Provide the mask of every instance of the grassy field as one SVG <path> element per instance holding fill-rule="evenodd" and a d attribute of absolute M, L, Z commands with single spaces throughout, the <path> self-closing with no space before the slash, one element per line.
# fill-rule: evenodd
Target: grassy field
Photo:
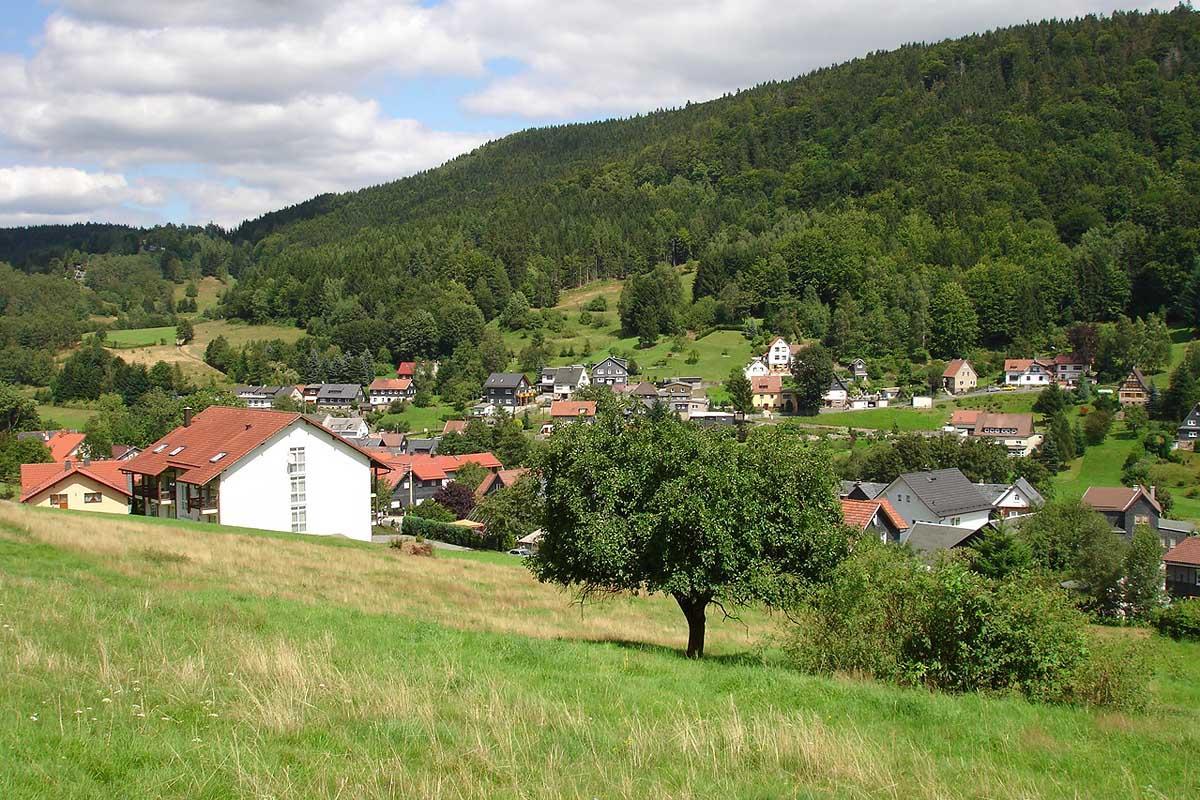
<path fill-rule="evenodd" d="M 46 404 L 37 404 L 37 412 L 43 423 L 43 427 L 51 423 L 56 427 L 80 430 L 96 412 L 91 409 L 79 408 Z"/>
<path fill-rule="evenodd" d="M 385 414 L 380 424 L 388 424 L 395 421 L 407 422 L 409 433 L 420 433 L 427 430 L 440 433 L 444 426 L 443 416 L 456 414 L 454 407 L 441 403 L 436 397 L 434 404 L 424 409 L 410 404 L 407 410 L 402 414 Z"/>
<path fill-rule="evenodd" d="M 174 346 L 176 331 L 175 325 L 158 327 L 131 329 L 121 329 L 108 331 L 105 340 L 106 346 L 114 348 L 133 348 L 163 345 Z"/>
<path fill-rule="evenodd" d="M 196 312 L 187 314 L 193 317 L 198 316 L 208 309 L 217 305 L 221 294 L 229 287 L 214 276 L 208 276 L 196 281 L 198 293 L 196 298 L 197 304 Z M 184 300 L 186 296 L 187 282 L 174 286 L 174 298 L 176 302 Z"/>
<path fill-rule="evenodd" d="M 888 687 L 848 678 L 807 677 L 787 667 L 770 643 L 779 623 L 755 612 L 740 622 L 713 620 L 708 660 L 690 663 L 678 654 L 683 639 L 678 610 L 662 598 L 626 598 L 579 610 L 560 591 L 536 584 L 517 562 L 473 555 L 422 558 L 340 541 L 40 511 L 0 503 L 0 707 L 0 797 L 66 797 L 777 798 L 968 798 L 1191 797 L 1199 787 L 1190 755 L 1200 746 L 1200 647 L 1155 640 L 1153 706 L 1135 715 L 1041 706 L 1008 697 L 952 696 Z"/>

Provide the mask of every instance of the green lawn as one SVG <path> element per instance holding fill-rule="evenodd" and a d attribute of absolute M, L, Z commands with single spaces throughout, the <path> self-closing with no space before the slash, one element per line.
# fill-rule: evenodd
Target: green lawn
<path fill-rule="evenodd" d="M 517 560 L 404 556 L 386 547 L 346 546 L 331 556 L 327 540 L 74 515 L 0 504 L 0 751 L 0 798 L 144 798 L 648 798 L 1183 798 L 1197 795 L 1193 755 L 1200 746 L 1200 646 L 1154 639 L 1152 707 L 1139 715 L 1037 705 L 1005 696 L 956 696 L 797 673 L 767 641 L 783 623 L 753 612 L 736 623 L 712 614 L 711 657 L 697 663 L 680 657 L 681 615 L 663 598 L 619 598 L 579 610 L 559 591 L 535 583 Z"/>
<path fill-rule="evenodd" d="M 49 427 L 52 422 L 54 427 L 81 430 L 96 412 L 91 409 L 68 407 L 45 404 L 38 404 L 37 410 L 44 427 Z"/>
<path fill-rule="evenodd" d="M 199 316 L 206 310 L 217 305 L 221 295 L 229 286 L 223 283 L 216 277 L 208 276 L 196 281 L 198 293 L 196 298 L 197 306 L 196 312 L 187 316 Z M 174 298 L 176 302 L 185 299 L 188 282 L 174 286 Z"/>
<path fill-rule="evenodd" d="M 426 430 L 440 433 L 444 428 L 444 416 L 453 416 L 457 413 L 453 407 L 442 403 L 436 397 L 434 404 L 424 409 L 411 404 L 403 414 L 385 414 L 380 424 L 389 424 L 395 421 L 402 421 L 408 424 L 408 429 L 410 433 L 418 434 Z"/>
<path fill-rule="evenodd" d="M 851 427 L 860 429 L 891 430 L 895 427 L 904 432 L 928 430 L 937 430 L 949 420 L 949 412 L 944 406 L 928 410 L 913 409 L 910 405 L 894 407 L 824 413 L 812 416 L 790 416 L 778 418 L 784 420 L 794 420 L 798 423 L 837 427 Z"/>
<path fill-rule="evenodd" d="M 125 348 L 144 347 L 164 344 L 174 346 L 176 333 L 175 325 L 158 327 L 116 330 L 107 331 L 105 342 L 106 346 L 114 348 Z"/>

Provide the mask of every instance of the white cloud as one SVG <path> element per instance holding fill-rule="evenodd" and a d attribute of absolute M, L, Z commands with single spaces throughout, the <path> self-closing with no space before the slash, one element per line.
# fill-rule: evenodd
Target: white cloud
<path fill-rule="evenodd" d="M 0 185 L 0 225 L 15 218 L 136 218 L 145 206 L 189 209 L 189 221 L 231 223 L 327 191 L 345 190 L 390 180 L 433 166 L 482 142 L 486 136 L 434 129 L 421 121 L 426 104 L 387 112 L 369 95 L 394 81 L 446 76 L 478 80 L 480 86 L 457 100 L 467 113 L 537 119 L 569 119 L 636 112 L 697 101 L 914 40 L 933 40 L 1037 18 L 1108 11 L 1103 0 L 1011 1 L 1003 5 L 981 0 L 852 3 L 755 0 L 449 0 L 433 5 L 411 0 L 58 0 L 31 59 L 0 53 L 0 164 L 20 164 L 23 190 Z M 491 76 L 484 65 L 499 58 L 517 67 Z M 128 181 L 124 174 L 162 175 L 160 180 Z M 1135 6 L 1169 8 L 1173 2 L 1139 2 Z M 58 170 L 35 176 L 34 166 Z M 181 166 L 194 179 L 177 178 Z"/>

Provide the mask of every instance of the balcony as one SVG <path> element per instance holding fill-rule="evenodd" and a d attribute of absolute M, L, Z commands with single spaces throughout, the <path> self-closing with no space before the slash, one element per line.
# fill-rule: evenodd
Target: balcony
<path fill-rule="evenodd" d="M 161 504 L 171 504 L 174 500 L 174 486 L 161 487 L 157 485 L 152 484 L 148 485 L 140 485 L 134 487 L 134 496 L 148 501 L 157 502 Z"/>
<path fill-rule="evenodd" d="M 214 514 L 218 513 L 219 507 L 219 492 L 205 492 L 200 494 L 187 496 L 187 507 L 189 512 L 193 512 L 197 511 L 202 514 Z"/>

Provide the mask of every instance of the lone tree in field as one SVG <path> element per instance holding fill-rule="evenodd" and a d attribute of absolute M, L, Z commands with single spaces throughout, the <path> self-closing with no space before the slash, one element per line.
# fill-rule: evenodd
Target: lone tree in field
<path fill-rule="evenodd" d="M 773 429 L 756 432 L 746 444 L 739 444 L 728 431 L 701 429 L 659 409 L 626 422 L 621 411 L 601 414 L 593 425 L 575 425 L 554 433 L 539 460 L 546 498 L 544 535 L 538 552 L 528 562 L 537 579 L 577 589 L 581 603 L 595 595 L 641 591 L 666 593 L 676 600 L 688 623 L 687 656 L 703 656 L 707 606 L 715 603 L 723 609 L 756 601 L 775 607 L 790 603 L 807 584 L 823 579 L 848 551 L 848 539 L 842 526 L 836 479 L 827 455 Z"/>
<path fill-rule="evenodd" d="M 745 414 L 753 412 L 753 395 L 751 383 L 740 368 L 734 367 L 725 383 L 725 388 L 730 397 L 731 403 L 736 410 Z"/>

